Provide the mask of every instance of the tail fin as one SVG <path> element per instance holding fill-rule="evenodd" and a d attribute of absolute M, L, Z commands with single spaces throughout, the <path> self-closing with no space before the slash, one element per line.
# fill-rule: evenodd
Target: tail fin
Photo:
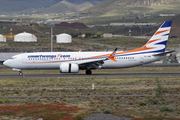
<path fill-rule="evenodd" d="M 136 54 L 151 53 L 156 53 L 156 54 L 160 53 L 164 53 L 165 51 L 167 42 L 170 32 L 172 21 L 165 21 L 161 26 L 151 38 L 143 47 L 137 48 L 129 51 L 117 53 L 119 55 L 124 54 L 122 55 L 128 54 L 132 54 L 130 55 Z"/>
<path fill-rule="evenodd" d="M 170 32 L 172 21 L 165 21 L 161 26 L 151 38 L 146 44 L 145 46 L 142 46 L 147 48 L 149 49 L 153 49 L 154 52 L 165 52 L 167 42 Z"/>

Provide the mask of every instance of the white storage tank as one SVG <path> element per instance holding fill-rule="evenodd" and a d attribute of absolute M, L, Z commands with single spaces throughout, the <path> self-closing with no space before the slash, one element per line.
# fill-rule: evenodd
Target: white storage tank
<path fill-rule="evenodd" d="M 20 33 L 16 35 L 15 34 L 14 41 L 17 42 L 37 42 L 37 37 L 34 35 L 33 34 L 24 32 L 25 33 Z"/>
<path fill-rule="evenodd" d="M 71 43 L 72 41 L 72 36 L 68 34 L 63 33 L 63 34 L 56 35 L 56 42 L 59 43 Z"/>
<path fill-rule="evenodd" d="M 6 42 L 6 38 L 2 35 L 0 33 L 0 42 Z"/>

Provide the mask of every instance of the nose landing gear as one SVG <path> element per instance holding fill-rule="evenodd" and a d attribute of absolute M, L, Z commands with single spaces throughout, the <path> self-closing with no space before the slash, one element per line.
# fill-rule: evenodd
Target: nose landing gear
<path fill-rule="evenodd" d="M 20 76 L 24 75 L 23 74 L 21 69 L 12 68 L 14 69 L 11 70 L 18 71 Z"/>
<path fill-rule="evenodd" d="M 19 75 L 22 76 L 23 75 L 22 71 L 19 71 Z"/>

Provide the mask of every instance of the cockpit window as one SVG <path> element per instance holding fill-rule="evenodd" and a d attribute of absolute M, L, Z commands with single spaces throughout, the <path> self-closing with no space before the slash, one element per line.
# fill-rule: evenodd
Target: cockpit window
<path fill-rule="evenodd" d="M 12 58 L 9 58 L 13 60 L 18 58 L 14 57 L 11 57 Z"/>

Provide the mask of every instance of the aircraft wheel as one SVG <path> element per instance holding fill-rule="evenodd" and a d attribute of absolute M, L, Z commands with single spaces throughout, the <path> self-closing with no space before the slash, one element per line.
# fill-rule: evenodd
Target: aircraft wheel
<path fill-rule="evenodd" d="M 92 71 L 90 70 L 86 70 L 86 74 L 89 75 L 93 74 L 92 73 Z"/>
<path fill-rule="evenodd" d="M 21 72 L 19 72 L 19 75 L 22 76 L 24 74 Z"/>

